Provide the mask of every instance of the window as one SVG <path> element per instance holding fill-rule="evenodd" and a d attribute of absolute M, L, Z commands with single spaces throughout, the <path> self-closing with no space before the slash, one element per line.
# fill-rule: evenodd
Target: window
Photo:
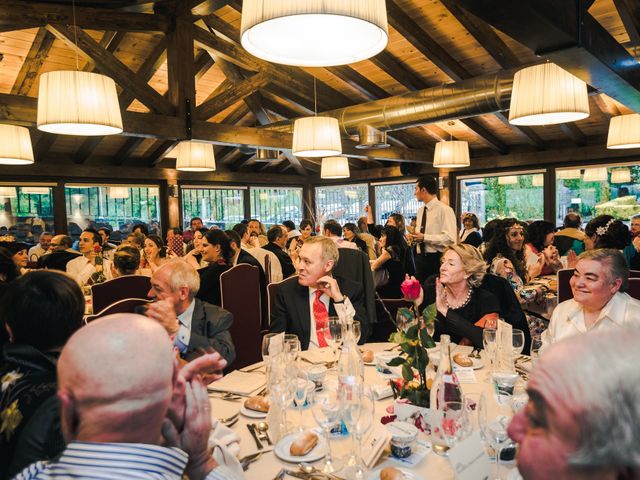
<path fill-rule="evenodd" d="M 230 229 L 245 218 L 244 209 L 244 188 L 230 187 L 215 188 L 205 187 L 184 187 L 181 189 L 182 201 L 182 210 L 183 228 L 186 229 L 190 227 L 190 219 L 194 217 L 200 217 L 207 228 L 215 225 L 223 229 Z"/>
<path fill-rule="evenodd" d="M 112 231 L 110 240 L 117 242 L 122 240 L 131 232 L 134 225 L 142 222 L 147 225 L 150 233 L 161 235 L 160 216 L 159 187 L 153 186 L 136 186 L 124 185 L 102 186 L 80 185 L 65 185 L 65 193 L 68 228 L 68 232 L 74 239 L 78 238 L 83 229 L 90 227 L 96 228 L 109 227 Z"/>
<path fill-rule="evenodd" d="M 303 196 L 302 188 L 251 188 L 250 190 L 251 217 L 260 220 L 267 229 L 270 225 L 281 223 L 286 220 L 292 220 L 297 226 L 303 217 L 302 194 Z"/>
<path fill-rule="evenodd" d="M 15 236 L 16 240 L 31 243 L 37 243 L 39 235 L 44 231 L 55 232 L 53 206 L 53 188 L 49 186 L 34 186 L 24 185 L 18 186 L 12 185 L 0 186 L 0 236 L 5 235 Z"/>
<path fill-rule="evenodd" d="M 544 199 L 543 195 L 544 189 L 544 176 L 542 172 L 528 173 L 515 173 L 507 175 L 467 178 L 461 179 L 460 186 L 461 212 L 474 212 L 478 217 L 481 225 L 495 218 L 514 217 L 522 221 L 544 219 Z"/>
<path fill-rule="evenodd" d="M 368 201 L 368 188 L 367 184 L 354 184 L 352 185 L 315 187 L 316 201 L 316 226 L 321 226 L 326 220 L 331 219 L 336 220 L 342 224 L 349 222 L 357 222 L 358 218 L 364 215 L 364 208 Z"/>
<path fill-rule="evenodd" d="M 384 225 L 391 214 L 395 213 L 399 213 L 403 215 L 408 226 L 411 218 L 416 216 L 419 207 L 419 203 L 415 197 L 415 182 L 407 183 L 391 184 L 375 185 L 375 201 L 376 223 Z"/>
<path fill-rule="evenodd" d="M 556 169 L 556 203 L 557 207 L 556 222 L 561 225 L 566 214 L 570 212 L 576 212 L 580 214 L 584 223 L 598 215 L 607 214 L 621 220 L 628 220 L 634 215 L 640 213 L 640 207 L 637 203 L 637 197 L 640 193 L 640 187 L 637 183 L 640 179 L 640 165 L 620 165 L 620 166 Z"/>

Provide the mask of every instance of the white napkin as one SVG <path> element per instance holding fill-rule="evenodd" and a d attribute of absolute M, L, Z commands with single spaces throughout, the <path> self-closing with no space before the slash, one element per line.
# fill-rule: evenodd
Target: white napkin
<path fill-rule="evenodd" d="M 454 364 L 454 370 L 456 374 L 458 381 L 462 384 L 473 384 L 478 383 L 473 367 L 462 367 Z"/>
<path fill-rule="evenodd" d="M 265 386 L 266 379 L 264 374 L 255 372 L 249 373 L 236 370 L 226 375 L 221 379 L 209 385 L 207 390 L 214 391 L 218 391 L 229 392 L 244 395 L 248 395 L 257 390 Z"/>
<path fill-rule="evenodd" d="M 394 394 L 391 387 L 388 383 L 384 384 L 380 384 L 372 385 L 371 388 L 372 391 L 376 400 L 379 400 L 390 397 Z"/>
<path fill-rule="evenodd" d="M 210 434 L 208 442 L 208 446 L 211 450 L 216 447 L 224 447 L 228 452 L 237 457 L 240 452 L 240 438 L 233 430 L 219 422 L 218 420 L 213 420 Z"/>
<path fill-rule="evenodd" d="M 331 362 L 335 360 L 333 352 L 330 347 L 323 347 L 325 348 L 313 349 L 301 352 L 300 353 L 300 357 L 306 359 L 309 363 L 316 364 L 323 364 L 329 362 Z"/>
<path fill-rule="evenodd" d="M 242 467 L 238 459 L 227 449 L 218 445 L 213 450 L 212 456 L 219 465 L 227 468 L 230 471 L 224 474 L 230 473 L 232 474 L 225 477 L 230 480 L 235 479 L 244 479 L 245 477 Z"/>
<path fill-rule="evenodd" d="M 384 449 L 391 439 L 391 435 L 384 426 L 376 424 L 362 440 L 362 460 L 368 468 L 372 468 L 380 457 Z"/>
<path fill-rule="evenodd" d="M 496 361 L 497 371 L 506 372 L 513 372 L 514 370 L 512 326 L 502 320 L 498 320 L 498 325 L 496 339 L 497 344 Z"/>

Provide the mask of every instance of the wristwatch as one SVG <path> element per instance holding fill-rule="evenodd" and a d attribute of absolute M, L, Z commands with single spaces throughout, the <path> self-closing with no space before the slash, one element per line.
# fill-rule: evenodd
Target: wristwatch
<path fill-rule="evenodd" d="M 347 297 L 344 294 L 342 300 L 338 301 L 335 301 L 334 299 L 334 304 L 344 304 Z"/>

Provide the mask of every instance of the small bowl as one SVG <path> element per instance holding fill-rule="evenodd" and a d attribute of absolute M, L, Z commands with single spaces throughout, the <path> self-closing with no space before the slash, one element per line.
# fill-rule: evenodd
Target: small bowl
<path fill-rule="evenodd" d="M 513 395 L 514 391 L 514 387 L 519 377 L 518 373 L 502 372 L 496 372 L 492 374 L 492 380 L 496 388 L 498 395 L 505 395 L 509 396 Z"/>
<path fill-rule="evenodd" d="M 323 383 L 327 370 L 326 366 L 322 365 L 315 365 L 310 367 L 308 371 L 308 378 L 314 383 L 316 387 L 321 387 Z"/>
<path fill-rule="evenodd" d="M 392 455 L 397 458 L 407 458 L 412 454 L 412 450 L 419 431 L 415 426 L 409 423 L 396 421 L 385 425 L 392 437 L 390 443 Z"/>

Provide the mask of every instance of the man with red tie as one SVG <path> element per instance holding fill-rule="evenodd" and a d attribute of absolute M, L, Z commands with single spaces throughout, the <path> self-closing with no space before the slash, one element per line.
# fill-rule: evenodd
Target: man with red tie
<path fill-rule="evenodd" d="M 330 316 L 337 316 L 344 321 L 350 318 L 360 321 L 362 333 L 360 343 L 365 343 L 369 330 L 364 301 L 364 293 L 361 285 L 353 281 L 332 276 L 331 272 L 339 257 L 338 248 L 332 240 L 326 237 L 318 236 L 309 238 L 302 247 L 299 254 L 298 276 L 286 280 L 280 284 L 271 314 L 270 331 L 276 333 L 283 332 L 297 334 L 303 350 L 327 346 L 325 327 Z"/>

